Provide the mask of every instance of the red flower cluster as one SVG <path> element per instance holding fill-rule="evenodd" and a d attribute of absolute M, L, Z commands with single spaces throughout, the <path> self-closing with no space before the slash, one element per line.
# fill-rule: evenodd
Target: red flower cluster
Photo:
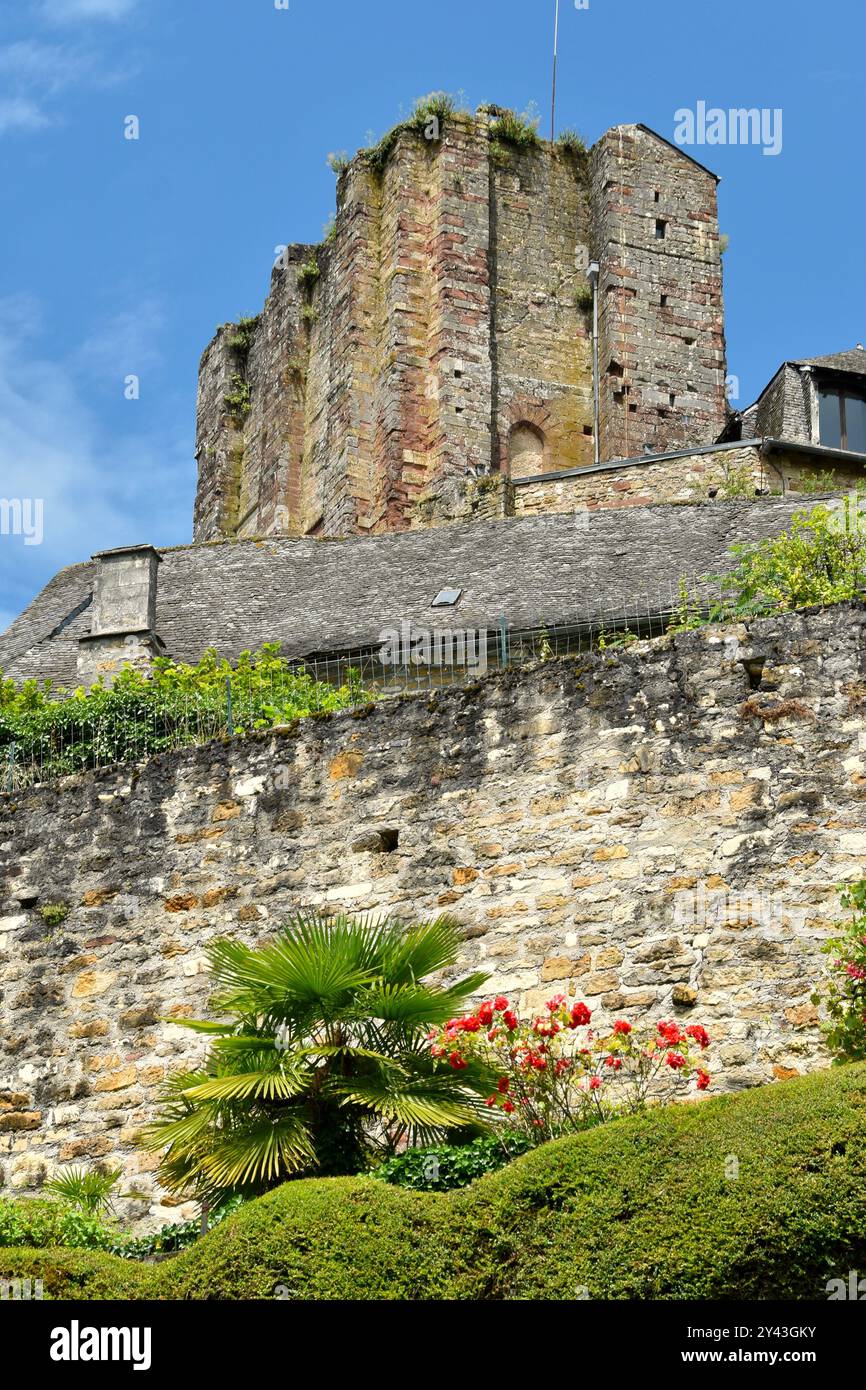
<path fill-rule="evenodd" d="M 466 1070 L 473 1061 L 494 1078 L 495 1090 L 485 1099 L 487 1107 L 511 1117 L 516 1124 L 551 1137 L 592 1120 L 643 1107 L 648 1101 L 672 1099 L 687 1078 L 694 1077 L 699 1092 L 710 1087 L 710 1073 L 693 1062 L 693 1044 L 703 1051 L 710 1045 L 706 1029 L 696 1024 L 682 1028 L 675 1021 L 661 1020 L 653 1031 L 637 1033 L 627 1020 L 616 1019 L 609 1034 L 590 1029 L 592 1014 L 585 1002 L 570 1002 L 563 993 L 548 999 L 541 1013 L 522 1021 L 503 995 L 481 1004 L 472 1015 L 449 1020 L 444 1028 L 430 1032 L 431 1054 L 457 1071 Z M 572 1035 L 577 1029 L 586 1029 L 579 1042 Z"/>

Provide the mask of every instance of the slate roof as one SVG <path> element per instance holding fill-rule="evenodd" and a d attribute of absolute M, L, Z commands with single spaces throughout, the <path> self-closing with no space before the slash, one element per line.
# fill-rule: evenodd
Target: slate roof
<path fill-rule="evenodd" d="M 852 350 L 798 361 L 795 365 L 816 367 L 866 375 L 866 349 L 859 346 Z"/>
<path fill-rule="evenodd" d="M 851 350 L 812 358 L 786 362 L 771 380 L 756 402 L 742 413 L 742 438 L 758 437 L 807 443 L 812 442 L 812 430 L 810 396 L 807 376 L 803 369 L 808 368 L 866 376 L 866 349 L 859 347 Z"/>
<path fill-rule="evenodd" d="M 172 657 L 195 662 L 208 645 L 228 657 L 279 639 L 286 655 L 299 657 L 380 645 L 382 631 L 407 619 L 419 628 L 496 628 L 503 615 L 510 627 L 530 627 L 670 611 L 681 576 L 692 578 L 729 569 L 729 545 L 780 533 L 803 501 L 764 498 L 758 502 L 716 502 L 690 506 L 653 506 L 595 511 L 590 516 L 554 515 L 469 523 L 434 529 L 331 541 L 279 539 L 195 545 L 162 551 L 157 602 L 157 629 Z M 60 685 L 76 685 L 77 640 L 90 631 L 91 612 L 83 606 L 93 590 L 93 561 L 61 571 L 0 639 L 0 668 L 13 678 L 49 678 Z M 465 591 L 457 608 L 432 609 L 438 591 L 451 585 Z"/>

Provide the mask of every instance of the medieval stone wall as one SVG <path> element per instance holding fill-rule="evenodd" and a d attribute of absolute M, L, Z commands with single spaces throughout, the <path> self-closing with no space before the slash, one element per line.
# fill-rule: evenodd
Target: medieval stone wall
<path fill-rule="evenodd" d="M 237 328 L 223 327 L 203 357 L 198 405 L 196 540 L 272 533 L 329 536 L 400 529 L 415 523 L 431 489 L 492 472 L 521 476 L 590 463 L 593 457 L 591 319 L 586 271 L 593 256 L 601 260 L 602 457 L 712 441 L 724 426 L 724 350 L 715 179 L 663 140 L 635 126 L 608 133 L 589 157 L 543 142 L 526 148 L 491 139 L 492 110 L 450 118 L 436 141 L 403 129 L 380 162 L 359 155 L 340 175 L 334 233 L 322 247 L 289 246 L 274 271 L 268 301 L 246 349 L 239 352 Z M 663 241 L 653 231 L 661 211 L 670 230 Z M 249 399 L 229 407 L 239 388 Z M 664 291 L 669 307 L 655 304 Z"/>
<path fill-rule="evenodd" d="M 751 627 L 709 630 L 493 676 L 474 687 L 378 705 L 368 715 L 306 720 L 291 730 L 163 755 L 138 769 L 120 768 L 0 799 L 0 1190 L 35 1191 L 58 1163 L 109 1161 L 123 1165 L 127 1215 L 161 1221 L 167 1209 L 153 1183 L 154 1160 L 137 1142 L 168 1070 L 199 1060 L 204 1042 L 170 1021 L 202 1014 L 209 996 L 203 948 L 218 934 L 261 943 L 295 909 L 393 912 L 408 920 L 448 911 L 461 923 L 464 968 L 487 969 L 491 986 L 532 1007 L 557 990 L 588 1000 L 600 1025 L 620 1016 L 702 1021 L 713 1035 L 712 1066 L 721 1090 L 749 1086 L 825 1064 L 811 994 L 822 967 L 821 947 L 839 917 L 836 883 L 862 875 L 866 842 L 866 609 L 850 607 L 763 621 Z"/>
<path fill-rule="evenodd" d="M 612 459 L 715 442 L 725 424 L 725 343 L 716 177 L 641 126 L 627 126 L 609 131 L 592 151 L 592 200 L 595 220 L 594 237 L 600 263 L 600 314 L 601 458 Z"/>

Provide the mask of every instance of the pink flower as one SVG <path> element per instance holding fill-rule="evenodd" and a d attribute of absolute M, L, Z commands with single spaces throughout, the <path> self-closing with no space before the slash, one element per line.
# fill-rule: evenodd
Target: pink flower
<path fill-rule="evenodd" d="M 589 1084 L 591 1090 L 596 1090 L 601 1088 L 602 1083 L 600 1078 L 594 1075 L 590 1080 Z"/>
<path fill-rule="evenodd" d="M 680 1053 L 674 1052 L 669 1052 L 666 1059 L 668 1066 L 674 1070 L 681 1070 L 685 1065 L 685 1059 Z"/>
<path fill-rule="evenodd" d="M 575 1028 L 588 1025 L 591 1019 L 591 1012 L 583 1002 L 574 1005 L 570 1015 L 571 1028 Z"/>
<path fill-rule="evenodd" d="M 701 1025 L 691 1025 L 685 1029 L 686 1036 L 697 1042 L 702 1049 L 706 1049 L 709 1045 L 710 1040 L 707 1031 Z"/>
<path fill-rule="evenodd" d="M 699 1069 L 697 1073 L 697 1086 L 698 1090 L 703 1091 L 707 1090 L 710 1086 L 711 1078 L 709 1074 L 702 1069 Z"/>
<path fill-rule="evenodd" d="M 549 1012 L 554 1013 L 558 1011 L 566 1002 L 566 997 L 560 993 L 559 995 L 552 997 L 547 1003 L 546 1007 Z"/>
<path fill-rule="evenodd" d="M 503 1012 L 509 1008 L 509 1001 L 503 996 L 498 996 L 494 1002 L 494 1008 L 499 1012 Z"/>
<path fill-rule="evenodd" d="M 614 1033 L 623 1036 L 628 1036 L 632 1031 L 632 1026 L 627 1022 L 623 1020 L 617 1020 L 614 1025 Z"/>

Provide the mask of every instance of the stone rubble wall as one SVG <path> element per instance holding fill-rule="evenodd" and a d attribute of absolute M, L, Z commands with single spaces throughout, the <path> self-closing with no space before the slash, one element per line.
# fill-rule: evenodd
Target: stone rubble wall
<path fill-rule="evenodd" d="M 171 1022 L 207 1011 L 206 945 L 220 934 L 265 942 L 292 910 L 392 912 L 407 920 L 451 912 L 464 934 L 461 969 L 485 968 L 495 989 L 532 1008 L 558 990 L 588 1002 L 600 1027 L 623 1015 L 638 1021 L 672 1016 L 709 1027 L 716 1087 L 733 1091 L 827 1064 L 811 994 L 823 968 L 822 946 L 840 917 L 835 884 L 862 875 L 866 856 L 866 609 L 844 608 L 692 633 L 491 676 L 474 687 L 384 703 L 365 714 L 306 720 L 286 731 L 165 754 L 138 768 L 117 768 L 0 798 L 0 1192 L 34 1193 L 59 1164 L 109 1162 L 124 1167 L 122 1211 L 132 1221 L 158 1223 L 174 1208 L 154 1186 L 155 1159 L 137 1143 L 168 1071 L 201 1059 L 204 1042 Z"/>

